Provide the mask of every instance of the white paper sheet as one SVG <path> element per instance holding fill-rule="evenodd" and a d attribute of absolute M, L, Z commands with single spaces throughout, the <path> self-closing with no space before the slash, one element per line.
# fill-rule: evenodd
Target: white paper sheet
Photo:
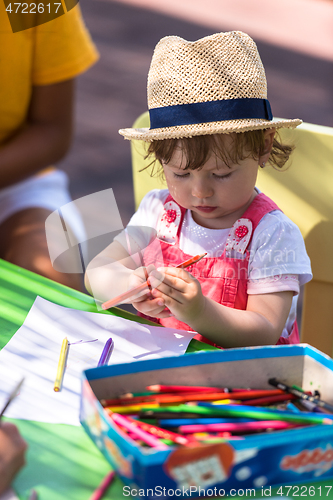
<path fill-rule="evenodd" d="M 5 413 L 6 417 L 26 419 L 52 423 L 61 423 L 79 425 L 80 384 L 82 371 L 88 368 L 96 367 L 106 341 L 112 336 L 115 346 L 109 364 L 128 362 L 145 359 L 151 359 L 180 354 L 184 354 L 190 341 L 196 333 L 179 330 L 145 325 L 109 315 L 79 311 L 60 306 L 41 298 L 37 297 L 23 325 L 0 352 L 0 406 L 4 403 L 10 391 L 23 376 L 25 380 L 18 396 L 11 404 Z M 70 344 L 62 391 L 56 393 L 53 389 L 62 341 L 66 336 Z M 97 339 L 93 342 L 84 342 Z"/>

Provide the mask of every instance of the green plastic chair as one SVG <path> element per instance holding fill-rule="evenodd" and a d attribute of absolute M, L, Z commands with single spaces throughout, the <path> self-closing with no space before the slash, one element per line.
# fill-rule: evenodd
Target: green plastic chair
<path fill-rule="evenodd" d="M 295 130 L 281 129 L 280 134 L 284 141 L 295 144 L 296 148 L 292 155 L 286 171 L 281 172 L 271 168 L 260 169 L 257 184 L 260 189 L 274 200 L 285 214 L 298 225 L 304 238 L 307 250 L 312 264 L 313 280 L 305 286 L 302 309 L 301 332 L 301 341 L 312 345 L 330 356 L 333 355 L 333 193 L 333 128 L 304 123 Z M 145 194 L 152 189 L 167 187 L 160 179 L 149 175 L 149 169 L 139 172 L 149 163 L 144 158 L 147 143 L 139 141 L 132 141 L 132 162 L 135 203 L 136 208 Z M 149 114 L 145 111 L 135 122 L 132 127 L 139 128 L 149 127 Z"/>

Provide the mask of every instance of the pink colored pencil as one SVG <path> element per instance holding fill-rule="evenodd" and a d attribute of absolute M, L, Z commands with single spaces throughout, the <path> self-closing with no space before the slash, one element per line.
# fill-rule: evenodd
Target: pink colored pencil
<path fill-rule="evenodd" d="M 117 425 L 118 424 L 128 430 L 134 435 L 135 435 L 140 439 L 150 446 L 156 449 L 163 450 L 167 450 L 170 448 L 152 435 L 133 424 L 131 421 L 124 416 L 116 413 L 111 413 L 111 417 Z"/>
<path fill-rule="evenodd" d="M 202 424 L 184 425 L 179 427 L 179 432 L 186 434 L 190 433 L 205 432 L 249 432 L 261 430 L 272 429 L 278 430 L 290 428 L 295 427 L 295 425 L 287 422 L 270 420 L 270 421 L 247 422 L 233 423 L 222 423 L 208 424 L 204 425 Z"/>
<path fill-rule="evenodd" d="M 159 427 L 155 425 L 149 424 L 141 421 L 130 418 L 127 416 L 128 420 L 138 427 L 149 433 L 162 439 L 168 439 L 176 443 L 184 445 L 191 443 L 191 439 L 176 433 Z"/>
<path fill-rule="evenodd" d="M 201 392 L 210 393 L 228 393 L 229 391 L 228 389 L 224 388 L 207 387 L 201 386 L 194 386 L 172 385 L 150 385 L 145 388 L 149 391 L 155 392 L 159 392 L 188 393 L 194 392 L 197 393 Z"/>
<path fill-rule="evenodd" d="M 29 497 L 29 500 L 38 500 L 38 494 L 36 490 L 34 489 L 32 489 Z"/>
<path fill-rule="evenodd" d="M 115 472 L 111 470 L 103 480 L 99 487 L 96 489 L 92 495 L 89 500 L 100 500 L 103 496 L 115 477 Z"/>
<path fill-rule="evenodd" d="M 101 307 L 104 310 L 114 307 L 119 304 L 137 294 L 147 289 L 147 292 L 151 288 L 148 282 L 148 280 L 140 285 L 112 299 L 103 303 Z M 176 266 L 176 268 L 180 268 L 184 269 L 197 262 L 207 255 L 207 253 L 202 253 L 204 254 L 197 255 L 191 258 Z M 145 273 L 147 272 L 145 269 Z"/>

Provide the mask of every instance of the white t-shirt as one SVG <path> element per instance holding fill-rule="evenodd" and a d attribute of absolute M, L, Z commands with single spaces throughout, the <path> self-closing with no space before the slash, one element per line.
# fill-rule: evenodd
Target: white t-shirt
<path fill-rule="evenodd" d="M 248 248 L 250 252 L 248 275 L 248 294 L 256 294 L 271 293 L 289 290 L 294 292 L 291 310 L 282 335 L 286 338 L 290 334 L 296 317 L 297 299 L 300 286 L 310 281 L 312 277 L 310 260 L 306 252 L 304 241 L 299 229 L 294 223 L 279 210 L 276 210 L 267 214 L 263 217 L 254 231 L 251 242 Z M 179 241 L 179 246 L 182 251 L 190 255 L 195 255 L 207 252 L 207 257 L 218 257 L 222 255 L 230 229 L 211 229 L 200 226 L 193 220 L 191 211 L 187 209 L 182 226 Z M 149 192 L 143 199 L 136 213 L 132 217 L 127 228 L 141 249 L 145 248 L 156 234 L 157 225 L 166 199 L 169 193 L 167 189 L 159 190 L 155 189 Z M 128 237 L 126 243 L 123 236 L 126 231 L 116 238 L 130 253 L 135 253 L 128 248 Z M 135 227 L 140 228 L 136 232 Z M 141 228 L 147 228 L 143 232 Z"/>

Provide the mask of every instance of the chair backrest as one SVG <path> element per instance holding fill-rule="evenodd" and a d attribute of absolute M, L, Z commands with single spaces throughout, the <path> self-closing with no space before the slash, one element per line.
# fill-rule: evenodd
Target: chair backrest
<path fill-rule="evenodd" d="M 295 130 L 283 129 L 279 132 L 283 141 L 295 144 L 296 148 L 291 157 L 289 168 L 284 173 L 271 168 L 259 169 L 257 187 L 274 200 L 285 214 L 298 225 L 304 238 L 307 250 L 312 264 L 313 280 L 305 286 L 302 309 L 301 332 L 301 341 L 309 343 L 329 355 L 333 356 L 333 128 L 304 123 Z M 135 202 L 136 208 L 143 197 L 149 190 L 166 186 L 160 179 L 149 175 L 149 169 L 140 172 L 141 169 L 148 165 L 148 160 L 144 159 L 146 144 L 139 141 L 132 141 L 132 159 Z M 149 116 L 147 111 L 137 119 L 133 126 L 137 128 L 149 127 Z"/>

